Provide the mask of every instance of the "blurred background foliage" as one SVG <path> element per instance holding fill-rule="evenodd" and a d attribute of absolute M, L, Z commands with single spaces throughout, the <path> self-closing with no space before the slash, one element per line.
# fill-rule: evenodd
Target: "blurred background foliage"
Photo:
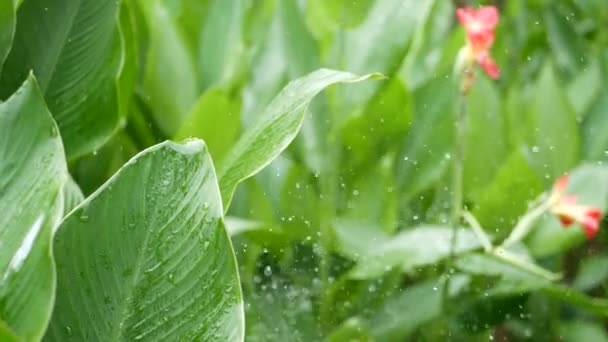
<path fill-rule="evenodd" d="M 516 246 L 519 253 L 564 277 L 555 283 L 480 254 L 476 238 L 464 227 L 457 243 L 458 259 L 449 261 L 449 171 L 453 142 L 453 119 L 457 94 L 452 68 L 458 49 L 465 43 L 464 33 L 455 20 L 455 6 L 479 4 L 467 1 L 421 0 L 134 0 L 120 2 L 117 21 L 109 14 L 104 33 L 106 58 L 81 61 L 98 64 L 99 75 L 83 82 L 93 83 L 91 94 L 74 94 L 75 98 L 98 95 L 95 88 L 113 87 L 115 96 L 89 108 L 105 119 L 104 130 L 71 132 L 58 121 L 66 142 L 71 174 L 86 195 L 94 191 L 138 151 L 167 139 L 204 138 L 215 161 L 219 160 L 287 82 L 323 66 L 357 73 L 382 72 L 388 80 L 332 88 L 314 100 L 297 140 L 279 158 L 238 188 L 226 220 L 237 254 L 246 308 L 246 341 L 296 341 L 505 340 L 607 341 L 608 234 L 603 226 L 595 240 L 587 243 L 580 229 L 563 230 L 554 217 L 544 217 L 524 244 Z M 478 72 L 468 104 L 465 169 L 465 203 L 496 242 L 505 237 L 532 200 L 564 172 L 572 172 L 572 187 L 585 201 L 608 209 L 608 6 L 604 0 L 507 0 L 483 3 L 498 5 L 501 15 L 493 52 L 503 72 L 496 83 Z M 44 92 L 52 93 L 62 75 L 38 76 Z M 52 112 L 70 113 L 71 106 L 61 101 L 48 103 Z M 19 54 L 11 53 L 4 70 L 20 70 Z M 17 80 L 0 79 L 5 96 Z"/>

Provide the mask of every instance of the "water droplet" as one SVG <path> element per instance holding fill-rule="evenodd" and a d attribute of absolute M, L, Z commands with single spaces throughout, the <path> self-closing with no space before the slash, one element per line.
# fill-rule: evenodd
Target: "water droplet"
<path fill-rule="evenodd" d="M 264 272 L 263 270 L 265 276 L 268 277 L 272 276 L 272 270 L 270 265 L 266 265 L 264 268 Z"/>

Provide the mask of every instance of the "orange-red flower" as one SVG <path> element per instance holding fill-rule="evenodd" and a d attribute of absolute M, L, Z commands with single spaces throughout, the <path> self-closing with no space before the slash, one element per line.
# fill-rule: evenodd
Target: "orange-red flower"
<path fill-rule="evenodd" d="M 589 239 L 593 238 L 599 229 L 599 225 L 602 214 L 599 208 L 590 206 L 580 205 L 576 203 L 577 197 L 574 195 L 563 196 L 568 182 L 568 176 L 563 176 L 558 178 L 554 186 L 549 200 L 551 205 L 551 211 L 559 217 L 560 221 L 565 228 L 576 222 L 580 223 Z"/>
<path fill-rule="evenodd" d="M 496 79 L 499 77 L 500 73 L 499 67 L 491 57 L 489 51 L 493 44 L 495 37 L 494 30 L 498 23 L 498 9 L 494 6 L 484 6 L 476 10 L 470 7 L 462 8 L 457 9 L 456 14 L 458 19 L 465 29 L 467 34 L 467 50 L 468 59 L 472 61 L 476 61 L 480 66 L 491 78 Z"/>

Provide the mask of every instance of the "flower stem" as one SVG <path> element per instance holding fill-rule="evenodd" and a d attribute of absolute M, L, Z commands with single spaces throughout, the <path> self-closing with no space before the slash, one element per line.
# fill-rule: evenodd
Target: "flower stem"
<path fill-rule="evenodd" d="M 465 210 L 463 213 L 463 217 L 467 222 L 470 226 L 477 237 L 485 252 L 490 252 L 493 247 L 490 239 L 481 226 L 475 217 L 469 212 Z"/>
<path fill-rule="evenodd" d="M 507 247 L 512 245 L 520 241 L 528 235 L 533 226 L 533 223 L 544 213 L 550 208 L 550 202 L 545 200 L 545 196 L 543 193 L 538 199 L 534 201 L 536 203 L 541 202 L 534 207 L 521 217 L 517 224 L 511 233 L 507 238 L 502 244 L 501 247 Z"/>
<path fill-rule="evenodd" d="M 443 292 L 443 298 L 447 299 L 450 279 L 449 275 L 455 262 L 455 252 L 457 241 L 457 234 L 462 215 L 463 199 L 463 183 L 465 132 L 467 109 L 467 98 L 465 92 L 461 92 L 459 99 L 459 109 L 456 111 L 454 128 L 455 140 L 453 154 L 451 195 L 451 208 L 450 223 L 452 231 L 450 242 L 450 256 L 447 262 L 448 277 L 444 285 Z M 447 306 L 448 304 L 446 299 L 443 304 Z"/>
<path fill-rule="evenodd" d="M 462 94 L 460 97 L 460 103 L 455 122 L 455 141 L 453 162 L 451 209 L 450 222 L 452 229 L 452 233 L 450 244 L 450 251 L 451 259 L 454 259 L 454 255 L 457 238 L 457 232 L 462 215 L 463 197 L 464 146 L 467 106 L 466 95 Z"/>
<path fill-rule="evenodd" d="M 549 271 L 516 255 L 512 253 L 501 247 L 496 247 L 498 248 L 493 249 L 490 254 L 504 262 L 514 267 L 527 272 L 551 281 L 555 281 L 561 279 L 561 274 L 557 274 Z"/>

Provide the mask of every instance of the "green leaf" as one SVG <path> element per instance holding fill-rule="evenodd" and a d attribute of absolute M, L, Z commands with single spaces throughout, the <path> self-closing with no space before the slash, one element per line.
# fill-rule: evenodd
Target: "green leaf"
<path fill-rule="evenodd" d="M 4 63 L 5 59 L 8 54 L 10 50 L 12 45 L 13 39 L 15 33 L 16 21 L 15 9 L 16 5 L 14 0 L 0 0 L 0 72 L 2 71 L 2 67 Z"/>
<path fill-rule="evenodd" d="M 119 110 L 117 90 L 117 80 L 122 58 L 120 36 L 118 25 L 118 2 L 114 0 L 61 0 L 50 2 L 43 0 L 31 0 L 23 3 L 18 12 L 17 19 L 17 28 L 13 47 L 6 61 L 3 74 L 0 80 L 0 97 L 7 96 L 15 90 L 26 77 L 30 70 L 34 71 L 49 108 L 58 124 L 64 143 L 67 155 L 70 160 L 95 150 L 105 143 L 114 133 L 121 123 Z"/>
<path fill-rule="evenodd" d="M 542 288 L 549 284 L 548 280 L 530 272 L 516 267 L 492 255 L 476 253 L 473 253 L 459 258 L 456 262 L 456 266 L 459 270 L 476 275 L 483 275 L 491 277 L 497 277 L 499 281 L 495 284 L 489 284 L 483 295 L 508 295 L 519 294 Z M 534 266 L 533 262 L 523 256 L 517 256 Z"/>
<path fill-rule="evenodd" d="M 358 169 L 363 166 L 372 164 L 381 158 L 393 147 L 402 141 L 411 126 L 414 107 L 413 97 L 399 78 L 392 78 L 387 85 L 374 96 L 367 105 L 362 115 L 351 117 L 342 128 L 343 145 L 347 146 L 344 159 L 348 158 L 346 168 Z"/>
<path fill-rule="evenodd" d="M 601 324 L 595 324 L 590 322 L 580 321 L 572 321 L 570 322 L 561 322 L 556 325 L 559 335 L 560 341 L 569 342 L 589 341 L 600 342 L 608 342 L 608 334 L 605 329 Z"/>
<path fill-rule="evenodd" d="M 516 223 L 519 216 L 525 213 L 528 201 L 532 200 L 544 190 L 540 179 L 537 174 L 531 167 L 530 157 L 522 147 L 513 151 L 498 170 L 492 182 L 478 193 L 474 212 L 475 216 L 485 229 L 495 232 L 503 236 L 510 232 Z"/>
<path fill-rule="evenodd" d="M 360 76 L 349 73 L 325 69 L 321 69 L 306 76 L 291 82 L 277 95 L 254 124 L 243 135 L 220 163 L 219 170 L 220 187 L 225 210 L 229 206 L 235 189 L 238 183 L 256 173 L 266 166 L 288 146 L 296 136 L 300 129 L 309 103 L 316 95 L 330 85 L 338 83 L 353 83 L 380 76 L 376 74 Z"/>
<path fill-rule="evenodd" d="M 331 26 L 334 30 L 342 26 L 348 28 L 353 28 L 360 24 L 364 21 L 375 1 L 373 0 L 361 0 L 357 1 L 343 0 L 325 1 L 327 0 L 312 0 L 310 6 L 317 6 L 320 13 L 327 17 L 326 20 L 330 21 L 333 25 Z"/>
<path fill-rule="evenodd" d="M 608 146 L 608 136 L 604 133 L 608 128 L 608 92 L 602 88 L 599 92 L 599 95 L 593 103 L 591 104 L 588 112 L 582 123 L 582 128 L 583 152 L 585 157 L 589 160 L 605 160 L 607 156 Z"/>
<path fill-rule="evenodd" d="M 432 5 L 432 1 L 428 0 L 414 1 L 390 0 L 374 1 L 364 22 L 354 29 L 346 31 L 335 39 L 334 46 L 337 63 L 343 69 L 359 73 L 380 72 L 387 75 L 393 75 L 399 68 L 414 34 L 419 19 L 419 12 Z M 359 84 L 342 95 L 340 99 L 343 110 L 347 114 L 358 110 L 370 100 L 383 85 L 379 84 Z"/>
<path fill-rule="evenodd" d="M 546 215 L 533 230 L 527 241 L 529 247 L 532 254 L 536 256 L 545 256 L 566 251 L 587 241 L 584 233 L 577 223 L 565 230 L 554 215 Z M 595 206 L 604 212 L 608 209 L 608 167 L 604 166 L 589 164 L 585 164 L 570 172 L 569 183 L 566 192 L 568 194 L 576 194 L 578 203 L 585 205 Z"/>
<path fill-rule="evenodd" d="M 334 330 L 331 333 L 325 340 L 327 342 L 342 342 L 346 341 L 353 342 L 369 342 L 373 341 L 369 334 L 369 329 L 361 319 L 355 317 L 347 320 Z"/>
<path fill-rule="evenodd" d="M 69 177 L 68 180 L 63 189 L 64 209 L 64 215 L 66 215 L 79 204 L 84 200 L 84 196 L 78 184 L 74 181 L 72 177 Z"/>
<path fill-rule="evenodd" d="M 484 296 L 505 295 L 520 295 L 527 292 L 538 290 L 551 297 L 557 300 L 565 302 L 604 316 L 608 316 L 608 300 L 601 298 L 593 298 L 562 285 L 552 283 L 543 277 L 529 271 L 505 262 L 494 256 L 486 254 L 470 254 L 458 260 L 456 264 L 459 269 L 472 274 L 483 275 L 494 277 L 499 277 L 499 282 L 490 287 L 484 292 Z M 531 261 L 527 261 L 532 265 Z"/>
<path fill-rule="evenodd" d="M 479 190 L 491 182 L 507 155 L 506 134 L 505 123 L 502 116 L 499 93 L 487 77 L 478 77 L 467 99 L 467 125 L 465 129 L 465 136 L 464 173 L 463 178 L 465 195 L 469 198 L 475 198 Z"/>
<path fill-rule="evenodd" d="M 538 173 L 546 179 L 546 185 L 552 183 L 557 177 L 576 165 L 580 157 L 580 141 L 578 125 L 576 115 L 559 85 L 560 83 L 553 73 L 551 65 L 546 64 L 536 85 L 535 97 L 529 112 L 532 122 L 528 127 L 532 138 L 530 142 L 532 146 L 532 160 Z"/>
<path fill-rule="evenodd" d="M 1 341 L 10 342 L 19 342 L 20 340 L 14 332 L 10 330 L 10 329 L 5 322 L 0 321 L 0 339 Z"/>
<path fill-rule="evenodd" d="M 455 93 L 453 83 L 440 79 L 421 88 L 414 93 L 412 97 L 416 99 L 414 121 L 408 135 L 404 140 L 402 147 L 399 151 L 395 165 L 396 182 L 399 190 L 405 193 L 406 198 L 411 198 L 421 191 L 426 189 L 438 180 L 450 164 L 453 138 L 454 134 L 452 101 Z"/>
<path fill-rule="evenodd" d="M 71 338 L 78 340 L 136 340 L 141 338 L 155 340 L 216 340 L 237 341 L 243 338 L 243 304 L 235 260 L 230 240 L 222 220 L 223 210 L 213 166 L 205 147 L 199 139 L 180 144 L 166 142 L 152 147 L 138 154 L 64 220 L 55 238 L 55 251 L 58 279 L 55 307 L 47 338 L 53 341 L 61 341 Z"/>
<path fill-rule="evenodd" d="M 211 1 L 201 37 L 198 57 L 201 79 L 200 83 L 204 89 L 216 85 L 229 85 L 238 76 L 239 68 L 243 61 L 242 59 L 244 50 L 241 34 L 243 22 L 243 13 L 244 11 L 243 0 L 233 0 L 229 1 L 221 0 L 211 0 Z"/>
<path fill-rule="evenodd" d="M 406 272 L 411 271 L 418 267 L 433 264 L 450 255 L 450 247 L 452 235 L 451 227 L 424 225 L 403 231 L 393 236 L 390 236 L 374 225 L 356 221 L 337 220 L 334 224 L 339 252 L 355 261 L 357 265 L 350 272 L 350 277 L 354 279 L 368 279 L 376 277 L 394 268 L 398 268 Z M 478 240 L 471 230 L 459 228 L 457 236 L 454 252 L 458 254 L 480 247 Z"/>
<path fill-rule="evenodd" d="M 240 117 L 240 104 L 225 91 L 217 88 L 207 90 L 203 95 L 201 95 L 186 118 L 174 139 L 179 140 L 190 137 L 195 137 L 202 138 L 206 143 L 212 156 L 216 160 L 221 160 L 237 139 L 241 124 Z"/>
<path fill-rule="evenodd" d="M 186 118 L 199 93 L 199 88 L 193 58 L 178 30 L 177 24 L 161 0 L 140 1 L 140 5 L 144 12 L 150 41 L 148 47 L 143 82 L 143 97 L 149 105 L 156 122 L 164 133 L 168 136 L 173 136 Z"/>
<path fill-rule="evenodd" d="M 560 13 L 555 5 L 551 5 L 543 14 L 544 21 L 547 31 L 548 41 L 558 66 L 569 73 L 575 74 L 585 61 L 584 56 L 584 49 L 582 43 L 583 39 L 577 33 L 569 20 L 570 14 Z"/>
<path fill-rule="evenodd" d="M 403 290 L 397 295 L 386 298 L 383 308 L 369 318 L 368 325 L 370 328 L 370 334 L 376 341 L 395 341 L 404 340 L 417 327 L 437 317 L 441 314 L 442 306 L 443 302 L 442 293 L 445 281 L 440 279 L 434 279 L 432 280 L 424 281 Z"/>
<path fill-rule="evenodd" d="M 454 15 L 454 4 L 450 1 L 432 0 L 432 4 L 420 11 L 420 21 L 413 39 L 412 44 L 406 56 L 399 74 L 406 82 L 411 89 L 417 89 L 433 77 L 437 67 L 441 61 L 443 49 L 449 46 L 448 36 L 453 28 L 453 22 L 447 19 Z M 464 40 L 460 39 L 460 43 Z"/>
<path fill-rule="evenodd" d="M 584 291 L 591 290 L 599 286 L 603 285 L 608 277 L 608 255 L 599 255 L 597 256 L 593 256 L 582 260 L 578 273 L 572 285 L 574 288 L 580 291 Z"/>
<path fill-rule="evenodd" d="M 51 313 L 55 289 L 55 272 L 51 246 L 52 235 L 63 216 L 63 203 L 62 188 L 68 177 L 63 148 L 56 124 L 54 123 L 34 78 L 30 75 L 28 79 L 16 93 L 0 106 L 0 202 L 0 294 L 0 317 L 16 335 L 28 341 L 41 339 L 46 329 Z"/>

